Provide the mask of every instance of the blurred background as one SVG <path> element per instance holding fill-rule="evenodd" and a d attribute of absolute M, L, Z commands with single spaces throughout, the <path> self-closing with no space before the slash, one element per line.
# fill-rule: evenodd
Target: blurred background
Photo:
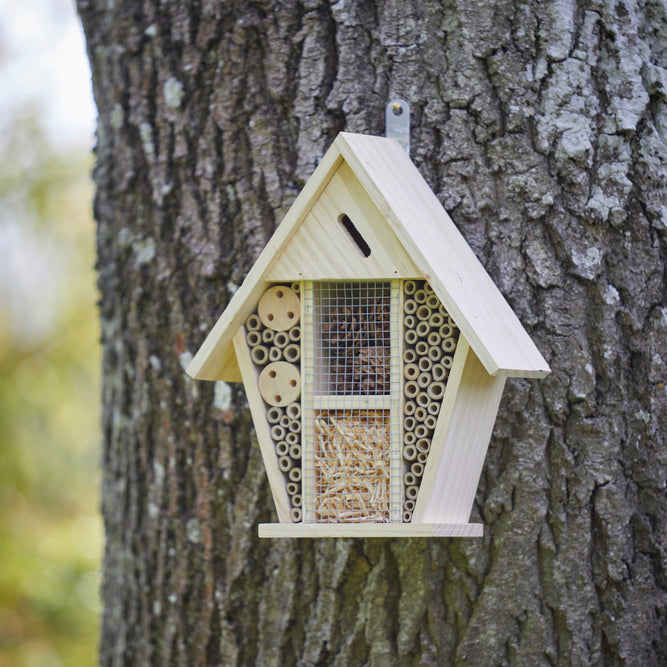
<path fill-rule="evenodd" d="M 93 188 L 90 178 L 95 113 L 82 30 L 72 0 L 0 0 L 0 667 L 28 665 L 38 667 L 92 665 L 97 663 L 100 569 L 103 544 L 98 495 L 100 449 L 99 412 L 99 374 L 100 356 L 94 269 L 94 227 L 91 210 Z"/>

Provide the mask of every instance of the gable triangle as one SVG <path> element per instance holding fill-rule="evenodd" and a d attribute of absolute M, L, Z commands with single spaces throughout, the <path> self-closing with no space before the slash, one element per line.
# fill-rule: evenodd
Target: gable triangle
<path fill-rule="evenodd" d="M 421 274 L 388 224 L 347 163 L 342 162 L 329 181 L 269 269 L 266 279 L 272 281 L 303 280 L 417 278 Z M 343 215 L 348 218 L 343 222 Z"/>

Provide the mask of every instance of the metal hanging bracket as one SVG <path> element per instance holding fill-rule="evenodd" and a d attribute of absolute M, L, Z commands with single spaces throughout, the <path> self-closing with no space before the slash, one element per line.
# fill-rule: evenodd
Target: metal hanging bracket
<path fill-rule="evenodd" d="M 397 140 L 410 156 L 410 107 L 408 103 L 401 99 L 395 99 L 386 104 L 385 113 L 386 128 L 385 133 L 387 138 L 392 138 Z"/>

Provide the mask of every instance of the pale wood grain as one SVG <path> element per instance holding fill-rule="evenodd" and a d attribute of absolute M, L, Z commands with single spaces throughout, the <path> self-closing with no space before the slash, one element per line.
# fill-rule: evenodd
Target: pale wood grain
<path fill-rule="evenodd" d="M 413 523 L 319 524 L 310 523 L 292 524 L 259 524 L 258 533 L 260 538 L 315 538 L 338 537 L 358 538 L 403 537 L 483 537 L 483 525 L 473 523 L 451 524 L 417 524 Z"/>
<path fill-rule="evenodd" d="M 233 339 L 233 345 L 244 385 L 262 457 L 279 520 L 282 523 L 291 523 L 290 506 L 285 477 L 280 471 L 266 415 L 266 406 L 260 395 L 258 387 L 258 374 L 251 360 L 249 349 L 247 345 L 245 327 L 241 326 Z"/>

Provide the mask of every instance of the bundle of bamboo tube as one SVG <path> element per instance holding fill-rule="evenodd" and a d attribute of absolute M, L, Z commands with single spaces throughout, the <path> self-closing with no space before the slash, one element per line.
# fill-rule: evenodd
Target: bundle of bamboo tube
<path fill-rule="evenodd" d="M 404 338 L 403 369 L 404 382 L 403 387 L 404 400 L 403 431 L 404 491 L 403 522 L 410 522 L 431 444 L 442 402 L 459 335 L 458 329 L 427 281 L 404 280 L 403 285 L 403 334 Z"/>
<path fill-rule="evenodd" d="M 378 301 L 365 305 L 349 305 L 332 308 L 327 314 L 326 319 L 322 326 L 322 341 L 328 352 L 334 394 L 389 394 L 389 382 L 390 306 L 387 297 L 380 297 Z"/>
<path fill-rule="evenodd" d="M 260 299 L 258 311 L 248 316 L 245 323 L 246 337 L 252 361 L 258 370 L 263 369 L 260 379 L 268 371 L 279 383 L 281 370 L 293 368 L 287 375 L 280 391 L 268 391 L 260 380 L 260 392 L 268 406 L 266 415 L 279 467 L 284 476 L 290 503 L 290 515 L 294 523 L 302 521 L 301 496 L 301 425 L 300 378 L 301 332 L 299 325 L 299 310 L 298 282 L 291 286 L 275 285 L 268 289 Z"/>

